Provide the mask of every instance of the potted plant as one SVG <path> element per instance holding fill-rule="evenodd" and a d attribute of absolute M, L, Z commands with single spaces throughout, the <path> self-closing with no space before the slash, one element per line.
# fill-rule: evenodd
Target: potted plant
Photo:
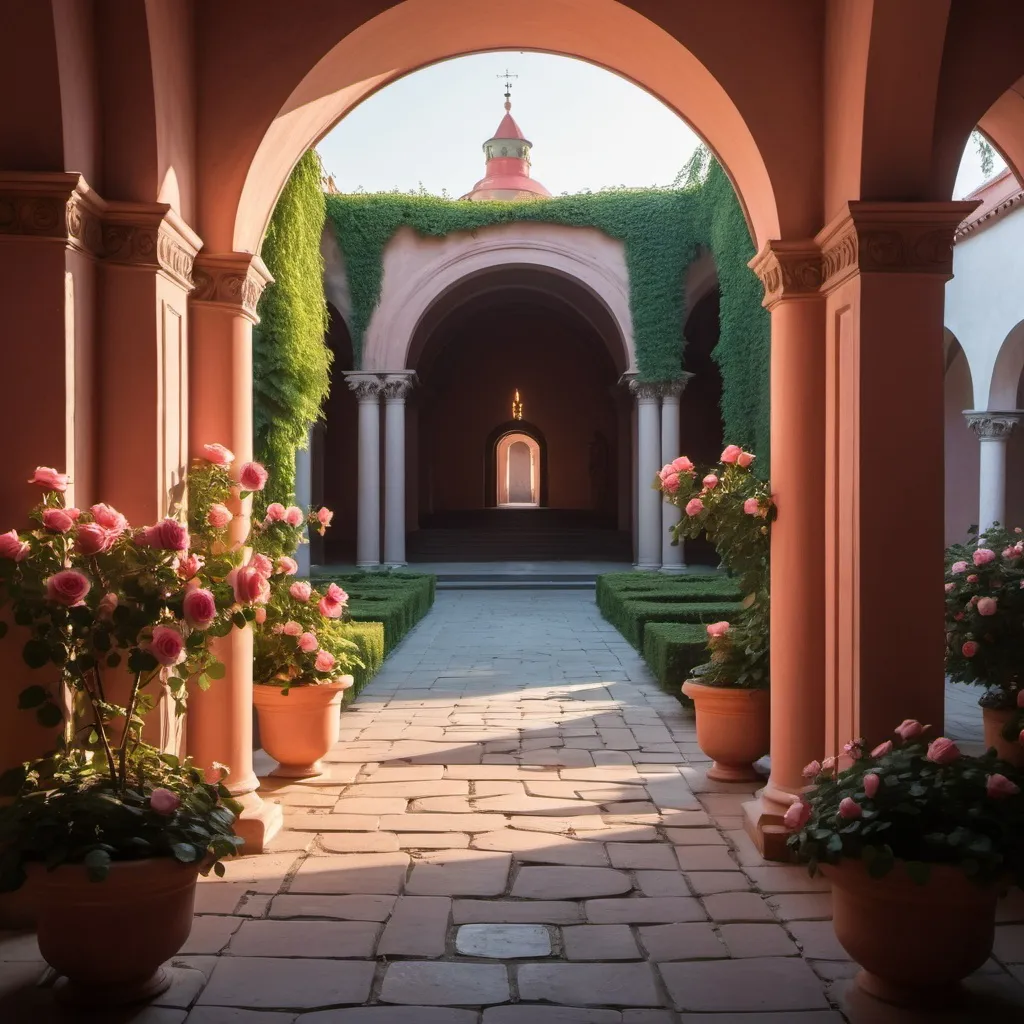
<path fill-rule="evenodd" d="M 968 545 L 952 545 L 946 552 L 945 594 L 946 604 L 946 667 L 949 679 L 986 688 L 979 701 L 983 711 L 986 744 L 1004 758 L 1024 768 L 1024 745 L 1020 740 L 1024 719 L 1020 710 L 1024 702 L 1024 537 L 1019 527 L 1011 533 L 997 524 L 979 535 L 973 530 Z"/>
<path fill-rule="evenodd" d="M 701 474 L 685 455 L 662 467 L 655 485 L 669 501 L 684 510 L 674 530 L 674 543 L 704 534 L 713 542 L 725 568 L 737 577 L 744 600 L 736 619 L 707 625 L 709 661 L 696 668 L 681 690 L 694 701 L 700 748 L 714 761 L 707 776 L 716 781 L 745 782 L 761 778 L 752 764 L 769 751 L 769 561 L 770 525 L 776 514 L 768 485 L 750 472 L 755 456 L 735 445 L 725 447 L 718 465 Z"/>
<path fill-rule="evenodd" d="M 122 515 L 104 503 L 85 511 L 65 505 L 66 476 L 41 467 L 31 480 L 45 489 L 42 501 L 31 512 L 34 528 L 0 535 L 0 603 L 19 628 L 25 665 L 40 672 L 42 681 L 20 692 L 19 707 L 34 712 L 41 724 L 63 728 L 52 755 L 4 774 L 4 793 L 14 799 L 0 810 L 0 888 L 10 891 L 31 880 L 40 949 L 45 959 L 67 979 L 66 996 L 89 1002 L 127 1002 L 152 996 L 170 983 L 159 968 L 189 937 L 196 875 L 212 866 L 222 873 L 221 857 L 235 852 L 240 843 L 231 830 L 237 808 L 220 782 L 208 782 L 194 765 L 143 743 L 142 732 L 156 692 L 166 690 L 180 712 L 185 708 L 186 680 L 194 676 L 207 685 L 224 671 L 208 648 L 211 637 L 231 631 L 234 617 L 253 613 L 238 600 L 229 565 L 223 576 L 205 574 L 189 550 L 189 530 L 173 517 L 135 531 Z M 85 941 L 88 934 L 132 937 L 130 942 Z"/>
<path fill-rule="evenodd" d="M 991 751 L 980 757 L 964 756 L 949 738 L 923 739 L 928 727 L 909 719 L 896 728 L 895 735 L 866 754 L 860 741 L 846 745 L 853 764 L 840 772 L 833 758 L 804 769 L 814 787 L 786 813 L 785 822 L 795 832 L 788 840 L 798 859 L 807 863 L 812 875 L 820 870 L 832 883 L 834 929 L 839 942 L 863 968 L 856 980 L 861 989 L 883 1000 L 901 1004 L 947 1003 L 960 981 L 986 961 L 992 950 L 997 897 L 1011 885 L 1024 883 L 1024 775 Z"/>

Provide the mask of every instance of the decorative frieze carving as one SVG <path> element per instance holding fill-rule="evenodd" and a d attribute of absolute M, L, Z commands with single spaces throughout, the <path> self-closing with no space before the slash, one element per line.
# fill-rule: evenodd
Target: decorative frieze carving
<path fill-rule="evenodd" d="M 814 239 L 792 242 L 777 240 L 768 242 L 748 264 L 762 282 L 765 291 L 763 305 L 769 309 L 782 299 L 804 299 L 818 297 L 822 281 L 822 255 Z"/>
<path fill-rule="evenodd" d="M 114 263 L 148 267 L 160 270 L 184 288 L 191 290 L 193 286 L 193 265 L 202 244 L 201 240 L 167 204 L 117 204 L 111 203 L 104 218 L 102 237 L 104 258 Z"/>
<path fill-rule="evenodd" d="M 1004 441 L 1009 438 L 1024 415 L 1024 411 L 1008 411 L 1004 412 L 990 411 L 965 411 L 964 415 L 971 430 L 983 441 Z"/>
<path fill-rule="evenodd" d="M 14 172 L 0 172 L 0 236 L 18 236 L 54 240 L 94 256 L 102 256 L 102 217 L 107 206 L 80 175 L 60 172 L 25 174 Z"/>
<path fill-rule="evenodd" d="M 194 290 L 191 297 L 193 302 L 203 303 L 240 313 L 255 324 L 259 322 L 256 310 L 259 300 L 266 285 L 273 282 L 273 278 L 263 262 L 258 255 L 246 253 L 209 254 L 200 253 L 195 260 L 192 272 Z"/>
<path fill-rule="evenodd" d="M 385 386 L 385 381 L 377 374 L 359 371 L 349 371 L 344 374 L 347 385 L 360 402 L 377 402 Z"/>
<path fill-rule="evenodd" d="M 403 374 L 388 374 L 384 376 L 383 386 L 383 393 L 386 400 L 404 400 L 416 383 L 416 374 L 411 372 Z"/>

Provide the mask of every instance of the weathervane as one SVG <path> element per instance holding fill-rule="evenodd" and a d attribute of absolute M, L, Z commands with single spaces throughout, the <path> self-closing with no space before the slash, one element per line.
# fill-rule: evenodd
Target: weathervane
<path fill-rule="evenodd" d="M 512 74 L 506 69 L 505 73 L 495 76 L 505 80 L 505 93 L 506 107 L 510 106 L 512 79 L 517 79 L 519 75 Z"/>

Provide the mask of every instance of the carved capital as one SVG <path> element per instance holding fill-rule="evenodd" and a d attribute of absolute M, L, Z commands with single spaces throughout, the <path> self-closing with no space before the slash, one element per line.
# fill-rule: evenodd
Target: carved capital
<path fill-rule="evenodd" d="M 1004 441 L 1009 438 L 1024 415 L 1024 411 L 1008 411 L 1004 412 L 990 411 L 965 411 L 964 415 L 971 430 L 983 441 Z"/>
<path fill-rule="evenodd" d="M 770 309 L 781 300 L 803 300 L 819 297 L 822 280 L 822 255 L 814 239 L 795 241 L 770 240 L 748 265 L 760 279 L 765 291 L 763 305 Z"/>
<path fill-rule="evenodd" d="M 845 210 L 820 232 L 816 239 L 822 251 L 824 291 L 830 291 L 856 273 L 935 275 L 946 281 L 952 276 L 952 250 L 955 231 L 964 218 L 978 205 L 977 201 L 921 203 L 851 201 Z"/>
<path fill-rule="evenodd" d="M 192 274 L 194 288 L 191 301 L 220 308 L 243 316 L 253 323 L 258 323 L 257 306 L 265 286 L 273 282 L 273 278 L 259 256 L 249 253 L 205 254 L 201 252 L 195 259 Z"/>
<path fill-rule="evenodd" d="M 654 381 L 642 381 L 634 378 L 629 380 L 628 385 L 630 392 L 634 395 L 638 402 L 645 402 L 658 401 L 661 397 L 663 393 L 664 382 Z"/>
<path fill-rule="evenodd" d="M 660 393 L 662 400 L 672 400 L 677 401 L 694 375 L 688 372 L 683 372 L 678 379 L 661 382 L 660 387 Z"/>
<path fill-rule="evenodd" d="M 20 237 L 54 241 L 94 256 L 102 255 L 102 220 L 106 205 L 79 174 L 67 173 L 36 173 L 0 172 L 0 237 Z"/>
<path fill-rule="evenodd" d="M 189 291 L 193 286 L 193 264 L 202 244 L 201 240 L 167 204 L 109 203 L 104 217 L 102 232 L 103 254 L 105 259 L 113 263 L 156 269 Z"/>
<path fill-rule="evenodd" d="M 382 387 L 386 401 L 404 401 L 416 383 L 416 376 L 414 372 L 409 372 L 398 374 L 385 374 Z"/>
<path fill-rule="evenodd" d="M 378 402 L 385 385 L 384 380 L 377 374 L 360 371 L 346 371 L 344 374 L 347 385 L 360 402 Z"/>

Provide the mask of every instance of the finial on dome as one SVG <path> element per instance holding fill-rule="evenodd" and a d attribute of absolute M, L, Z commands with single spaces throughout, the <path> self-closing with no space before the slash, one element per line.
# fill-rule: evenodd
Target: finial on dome
<path fill-rule="evenodd" d="M 509 112 L 511 108 L 511 104 L 510 100 L 511 96 L 512 79 L 517 79 L 519 75 L 511 74 L 506 68 L 506 72 L 497 76 L 500 79 L 505 79 L 505 98 L 504 109 Z"/>

